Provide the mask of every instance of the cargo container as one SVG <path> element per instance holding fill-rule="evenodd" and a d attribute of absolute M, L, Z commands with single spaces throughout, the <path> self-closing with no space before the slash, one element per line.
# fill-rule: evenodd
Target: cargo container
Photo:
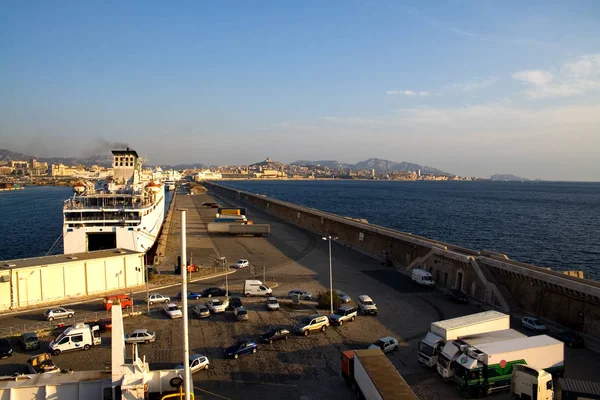
<path fill-rule="evenodd" d="M 369 400 L 418 400 L 418 398 L 407 383 L 387 357 L 380 349 L 367 349 L 363 350 L 350 350 L 342 352 L 342 373 L 347 385 L 351 387 L 356 393 L 358 398 Z"/>
<path fill-rule="evenodd" d="M 211 223 L 207 223 L 207 232 L 212 233 L 233 235 L 244 236 L 242 235 L 261 236 L 268 236 L 270 233 L 270 224 L 253 224 L 231 223 L 221 223 L 213 222 Z"/>
<path fill-rule="evenodd" d="M 245 208 L 231 207 L 219 207 L 217 212 L 221 215 L 246 215 L 246 210 Z"/>
<path fill-rule="evenodd" d="M 462 354 L 452 365 L 455 384 L 461 394 L 470 397 L 480 397 L 495 391 L 511 388 L 513 364 L 525 364 L 529 367 L 539 370 L 544 370 L 554 376 L 561 376 L 564 371 L 564 343 L 545 335 L 534 336 L 484 344 L 470 348 L 466 354 Z"/>
<path fill-rule="evenodd" d="M 495 342 L 518 338 L 526 337 L 527 336 L 513 329 L 506 329 L 493 332 L 489 332 L 478 334 L 460 337 L 456 340 L 447 342 L 438 358 L 437 369 L 439 375 L 445 380 L 451 380 L 453 376 L 453 372 L 451 365 L 461 354 L 467 351 L 469 347 L 475 347 L 482 344 Z"/>
<path fill-rule="evenodd" d="M 502 330 L 510 329 L 510 316 L 496 311 L 488 311 L 484 312 L 432 323 L 430 329 L 425 338 L 419 343 L 418 356 L 418 361 L 422 364 L 431 367 L 437 366 L 439 354 L 442 350 L 447 341 L 457 340 L 460 337 Z"/>

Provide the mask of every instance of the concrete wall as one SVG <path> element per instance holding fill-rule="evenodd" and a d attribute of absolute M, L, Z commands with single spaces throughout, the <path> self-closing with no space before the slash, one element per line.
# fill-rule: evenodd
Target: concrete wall
<path fill-rule="evenodd" d="M 205 186 L 214 192 L 235 201 L 255 207 L 286 221 L 318 234 L 337 236 L 339 241 L 361 252 L 408 273 L 414 268 L 421 268 L 431 272 L 439 287 L 456 288 L 484 302 L 506 311 L 514 311 L 518 308 L 567 327 L 600 337 L 600 283 L 579 278 L 510 260 L 507 256 L 483 251 L 477 251 L 405 233 L 262 196 L 205 182 Z"/>
<path fill-rule="evenodd" d="M 126 254 L 106 258 L 83 260 L 75 260 L 59 264 L 43 265 L 5 270 L 0 272 L 0 310 L 4 310 L 63 300 L 74 297 L 97 294 L 118 289 L 124 289 L 144 284 L 143 254 Z"/>

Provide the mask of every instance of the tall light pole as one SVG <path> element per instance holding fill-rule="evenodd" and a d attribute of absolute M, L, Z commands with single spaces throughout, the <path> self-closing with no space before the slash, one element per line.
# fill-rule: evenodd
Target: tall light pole
<path fill-rule="evenodd" d="M 332 274 L 332 264 L 331 245 L 331 241 L 337 239 L 337 237 L 333 237 L 330 235 L 326 236 L 328 237 L 322 237 L 323 240 L 328 240 L 329 242 L 329 267 L 330 289 L 330 314 L 333 314 L 333 295 Z"/>
<path fill-rule="evenodd" d="M 189 358 L 188 318 L 187 280 L 186 239 L 186 209 L 178 209 L 181 214 L 181 258 L 182 266 L 181 270 L 182 286 L 181 290 L 182 296 L 182 303 L 183 341 L 184 345 L 183 358 L 185 381 L 185 400 L 190 400 L 191 398 L 190 393 L 192 392 L 190 371 Z"/>

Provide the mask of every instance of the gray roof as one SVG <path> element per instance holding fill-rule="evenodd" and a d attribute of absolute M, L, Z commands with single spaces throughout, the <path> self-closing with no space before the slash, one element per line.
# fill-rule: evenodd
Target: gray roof
<path fill-rule="evenodd" d="M 571 391 L 575 393 L 600 396 L 600 382 L 596 382 L 577 380 L 572 379 L 560 378 L 559 381 L 559 387 L 563 390 Z"/>
<path fill-rule="evenodd" d="M 0 261 L 0 271 L 3 269 L 7 270 L 12 269 L 32 267 L 59 264 L 105 258 L 117 257 L 121 257 L 125 255 L 142 254 L 131 250 L 119 249 L 112 249 L 108 250 L 103 250 L 87 252 L 38 257 Z"/>

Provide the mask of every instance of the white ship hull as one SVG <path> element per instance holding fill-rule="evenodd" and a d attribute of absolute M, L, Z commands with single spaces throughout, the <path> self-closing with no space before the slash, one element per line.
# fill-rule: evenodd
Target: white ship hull
<path fill-rule="evenodd" d="M 94 247 L 90 248 L 90 235 L 101 235 L 114 236 L 115 243 L 114 248 L 118 248 L 141 252 L 146 252 L 153 246 L 156 241 L 164 220 L 165 209 L 164 198 L 164 193 L 159 194 L 160 199 L 156 202 L 154 206 L 136 211 L 148 212 L 148 214 L 142 216 L 140 224 L 128 226 L 124 226 L 114 225 L 115 220 L 94 221 L 94 223 L 104 222 L 106 226 L 85 226 L 85 220 L 78 224 L 65 224 L 63 228 L 63 235 L 64 253 L 67 254 L 97 250 Z"/>
<path fill-rule="evenodd" d="M 155 182 L 143 173 L 141 161 L 135 151 L 128 148 L 124 150 L 113 150 L 113 167 L 107 181 L 89 182 L 81 181 L 74 184 L 73 188 L 75 195 L 65 201 L 63 208 L 64 221 L 63 226 L 63 241 L 64 253 L 68 254 L 117 248 L 146 253 L 153 246 L 157 239 L 164 221 L 165 207 L 165 185 Z"/>

